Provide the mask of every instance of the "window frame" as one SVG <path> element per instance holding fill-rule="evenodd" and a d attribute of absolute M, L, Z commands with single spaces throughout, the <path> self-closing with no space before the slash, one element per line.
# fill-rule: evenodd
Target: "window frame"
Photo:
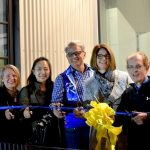
<path fill-rule="evenodd" d="M 0 60 L 3 60 L 5 63 L 5 61 L 9 64 L 13 64 L 14 62 L 14 58 L 13 43 L 13 7 L 12 7 L 13 5 L 12 0 L 6 0 L 6 11 L 7 11 L 6 15 L 5 19 L 6 17 L 6 21 L 2 21 L 4 20 L 0 21 L 1 26 L 2 25 L 6 25 L 7 27 L 7 32 L 6 30 L 7 34 L 7 54 L 9 55 L 5 56 L 0 56 Z"/>

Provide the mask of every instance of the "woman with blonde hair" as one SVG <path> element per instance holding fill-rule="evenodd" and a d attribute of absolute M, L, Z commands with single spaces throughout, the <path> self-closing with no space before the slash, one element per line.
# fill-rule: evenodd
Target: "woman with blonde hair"
<path fill-rule="evenodd" d="M 18 68 L 13 65 L 9 64 L 3 67 L 1 71 L 1 77 L 0 82 L 1 80 L 0 95 L 0 106 L 13 106 L 18 105 L 17 97 L 19 90 L 18 91 L 20 84 L 20 74 Z M 9 142 L 18 142 L 18 136 L 16 130 L 17 132 L 19 125 L 18 127 L 17 119 L 18 114 L 17 110 L 11 109 L 7 108 L 9 109 L 1 110 L 0 111 L 0 141 Z"/>

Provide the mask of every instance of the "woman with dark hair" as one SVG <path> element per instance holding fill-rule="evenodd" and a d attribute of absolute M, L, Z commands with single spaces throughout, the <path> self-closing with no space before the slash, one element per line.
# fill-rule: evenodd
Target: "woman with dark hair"
<path fill-rule="evenodd" d="M 25 128 L 25 132 L 24 135 L 26 140 L 32 144 L 37 144 L 42 145 L 47 144 L 45 140 L 47 134 L 46 131 L 42 133 L 39 129 L 43 127 L 42 131 L 47 130 L 48 122 L 53 118 L 51 112 L 48 107 L 50 103 L 53 87 L 53 82 L 51 79 L 51 67 L 50 63 L 48 59 L 44 57 L 39 57 L 33 62 L 33 66 L 32 67 L 31 72 L 27 80 L 27 85 L 21 89 L 20 93 L 19 94 L 19 100 L 20 104 L 26 106 L 24 110 L 23 111 L 24 120 L 22 123 L 23 131 Z M 35 108 L 34 106 L 39 106 Z"/>

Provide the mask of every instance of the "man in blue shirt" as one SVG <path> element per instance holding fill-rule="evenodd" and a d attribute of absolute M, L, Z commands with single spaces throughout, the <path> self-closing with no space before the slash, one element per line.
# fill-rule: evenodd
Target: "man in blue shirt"
<path fill-rule="evenodd" d="M 65 118 L 65 123 L 64 128 L 65 126 L 66 144 L 66 148 L 82 148 L 87 149 L 88 147 L 88 131 L 89 127 L 85 124 L 85 120 L 79 117 L 80 112 L 82 116 L 82 111 L 80 106 L 82 106 L 83 96 L 83 90 L 84 82 L 89 78 L 93 76 L 93 71 L 88 65 L 84 63 L 84 59 L 86 54 L 85 49 L 82 43 L 78 41 L 74 41 L 69 43 L 65 49 L 66 56 L 70 65 L 64 72 L 57 76 L 56 80 L 55 81 L 54 87 L 52 95 L 52 103 L 58 106 L 63 104 L 65 106 L 69 108 L 70 107 L 79 108 L 74 110 L 79 110 L 78 117 L 77 117 L 71 112 L 67 112 L 65 113 L 60 110 L 56 109 L 54 109 L 54 114 L 59 118 Z"/>

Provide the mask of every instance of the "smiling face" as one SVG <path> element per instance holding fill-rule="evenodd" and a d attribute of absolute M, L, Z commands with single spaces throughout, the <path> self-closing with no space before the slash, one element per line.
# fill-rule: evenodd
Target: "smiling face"
<path fill-rule="evenodd" d="M 49 78 L 50 74 L 50 69 L 48 64 L 47 61 L 43 60 L 42 60 L 38 62 L 37 62 L 34 68 L 33 73 L 35 76 L 37 81 L 41 83 L 45 83 L 48 78 Z"/>
<path fill-rule="evenodd" d="M 141 84 L 145 79 L 146 78 L 149 67 L 150 66 L 146 67 L 143 62 L 143 57 L 140 55 L 136 55 L 130 58 L 128 58 L 127 64 L 127 68 L 130 76 L 133 81 L 138 84 L 138 83 Z"/>
<path fill-rule="evenodd" d="M 100 48 L 98 52 L 97 51 L 97 55 L 96 58 L 97 56 L 96 60 L 99 72 L 103 73 L 107 72 L 105 71 L 109 68 L 110 62 L 110 56 L 108 52 L 103 48 Z"/>
<path fill-rule="evenodd" d="M 18 84 L 19 81 L 17 80 L 19 80 L 17 76 L 17 75 L 14 70 L 10 68 L 6 68 L 3 73 L 3 77 L 2 80 L 6 88 L 10 90 L 13 90 L 17 88 Z"/>
<path fill-rule="evenodd" d="M 69 64 L 74 68 L 78 70 L 82 65 L 84 65 L 85 52 L 82 50 L 80 46 L 76 45 L 74 46 L 73 46 L 67 50 L 66 54 Z"/>

